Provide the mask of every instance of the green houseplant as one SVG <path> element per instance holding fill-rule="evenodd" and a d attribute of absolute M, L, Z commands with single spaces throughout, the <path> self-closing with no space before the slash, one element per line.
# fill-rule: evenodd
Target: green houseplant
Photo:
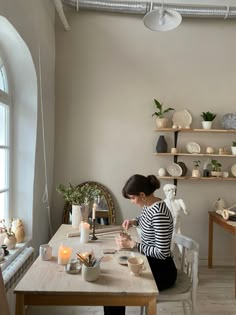
<path fill-rule="evenodd" d="M 96 200 L 101 194 L 101 190 L 95 185 L 92 185 L 88 182 L 75 186 L 69 183 L 68 187 L 62 184 L 59 185 L 56 189 L 58 193 L 62 195 L 66 203 L 65 207 L 71 206 L 72 218 L 72 227 L 77 228 L 79 227 L 81 221 L 87 221 L 89 213 L 89 203 Z"/>
<path fill-rule="evenodd" d="M 205 112 L 202 112 L 200 116 L 203 118 L 202 125 L 203 129 L 211 129 L 212 127 L 212 123 L 215 118 L 216 118 L 216 114 L 209 111 Z"/>
<path fill-rule="evenodd" d="M 211 172 L 211 176 L 215 177 L 219 177 L 222 176 L 221 168 L 222 166 L 220 162 L 219 164 L 219 161 L 215 159 L 212 159 L 211 162 L 211 166 L 212 168 Z"/>
<path fill-rule="evenodd" d="M 170 107 L 165 109 L 164 108 L 162 103 L 161 103 L 156 99 L 154 99 L 154 101 L 157 111 L 156 111 L 152 114 L 152 118 L 154 116 L 156 116 L 156 120 L 157 128 L 166 128 L 168 125 L 168 118 L 164 117 L 166 116 L 164 115 L 170 111 L 173 111 L 174 109 Z"/>

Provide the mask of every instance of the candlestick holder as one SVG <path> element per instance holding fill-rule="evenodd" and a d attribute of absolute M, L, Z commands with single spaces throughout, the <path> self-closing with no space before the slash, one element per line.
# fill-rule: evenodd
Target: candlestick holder
<path fill-rule="evenodd" d="M 92 221 L 92 235 L 91 240 L 97 240 L 98 239 L 95 234 L 95 223 L 96 219 L 94 218 Z"/>

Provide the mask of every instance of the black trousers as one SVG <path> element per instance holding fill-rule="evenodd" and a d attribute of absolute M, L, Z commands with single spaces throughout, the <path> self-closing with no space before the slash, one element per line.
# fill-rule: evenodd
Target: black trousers
<path fill-rule="evenodd" d="M 168 257 L 167 259 L 163 260 L 151 257 L 147 257 L 154 278 L 159 291 L 161 291 L 167 289 L 172 286 L 175 282 L 177 277 L 177 270 L 172 257 Z M 125 315 L 125 306 L 104 306 L 104 315 Z"/>

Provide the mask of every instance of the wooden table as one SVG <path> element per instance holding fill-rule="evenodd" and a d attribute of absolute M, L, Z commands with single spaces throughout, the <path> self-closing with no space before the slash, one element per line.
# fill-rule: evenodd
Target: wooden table
<path fill-rule="evenodd" d="M 72 231 L 71 225 L 67 225 L 63 224 L 56 233 L 50 242 L 53 248 L 53 258 L 49 261 L 42 261 L 39 256 L 16 287 L 14 291 L 16 295 L 16 315 L 25 315 L 25 305 L 60 305 L 109 306 L 121 305 L 132 306 L 147 306 L 147 315 L 156 315 L 156 302 L 158 291 L 146 257 L 142 256 L 145 261 L 146 269 L 139 278 L 129 274 L 128 267 L 118 264 L 117 260 L 114 254 L 106 254 L 101 264 L 101 273 L 99 279 L 94 282 L 87 282 L 82 279 L 81 273 L 74 275 L 69 274 L 64 271 L 64 266 L 57 264 L 57 250 L 61 243 L 66 246 L 73 247 L 73 256 L 76 257 L 76 252 L 84 252 L 92 249 L 96 255 L 102 255 L 103 248 L 116 248 L 115 241 L 115 237 L 118 233 L 97 235 L 98 240 L 90 242 L 86 244 L 81 244 L 78 237 L 67 238 L 67 233 Z"/>
<path fill-rule="evenodd" d="M 212 265 L 213 245 L 213 223 L 215 223 L 219 225 L 220 227 L 234 235 L 234 239 L 235 245 L 236 247 L 236 222 L 232 221 L 227 221 L 220 215 L 219 215 L 214 211 L 209 211 L 209 229 L 208 248 L 208 268 L 212 268 L 213 264 Z M 236 296 L 236 249 L 235 251 L 235 298 Z"/>

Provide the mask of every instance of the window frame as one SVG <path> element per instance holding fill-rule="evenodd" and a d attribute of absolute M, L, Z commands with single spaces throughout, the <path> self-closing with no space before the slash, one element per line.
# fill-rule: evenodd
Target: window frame
<path fill-rule="evenodd" d="M 7 223 L 8 222 L 12 214 L 10 213 L 11 205 L 11 195 L 12 189 L 11 185 L 12 179 L 11 181 L 12 173 L 12 165 L 11 161 L 12 157 L 11 151 L 12 152 L 11 148 L 12 138 L 11 140 L 12 128 L 12 104 L 11 97 L 9 91 L 9 83 L 6 66 L 1 55 L 0 54 L 1 68 L 4 67 L 0 71 L 3 71 L 5 78 L 5 85 L 6 91 L 5 91 L 0 88 L 0 100 L 1 104 L 7 108 L 6 137 L 6 144 L 4 145 L 0 145 L 0 149 L 2 149 L 6 150 L 7 154 L 6 163 L 5 167 L 6 167 L 6 177 L 7 182 L 6 186 L 2 189 L 0 189 L 0 194 L 3 193 L 7 193 L 6 197 L 5 198 L 5 208 L 3 212 L 4 213 L 3 217 L 0 217 L 0 219 L 5 219 Z"/>

